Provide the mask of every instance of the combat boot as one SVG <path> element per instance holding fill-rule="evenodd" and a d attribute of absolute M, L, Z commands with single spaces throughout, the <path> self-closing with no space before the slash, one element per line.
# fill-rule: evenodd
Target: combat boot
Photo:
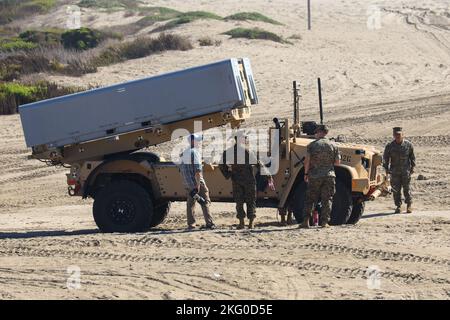
<path fill-rule="evenodd" d="M 287 223 L 288 225 L 292 225 L 294 223 L 293 220 L 292 216 L 292 212 L 289 212 L 287 218 Z"/>
<path fill-rule="evenodd" d="M 286 226 L 287 224 L 286 220 L 286 216 L 285 214 L 281 214 L 280 217 L 281 218 L 280 225 L 282 226 Z"/>
<path fill-rule="evenodd" d="M 412 205 L 413 204 L 408 204 L 407 207 L 407 213 L 412 213 L 413 212 Z"/>
<path fill-rule="evenodd" d="M 248 229 L 249 228 L 250 229 L 254 229 L 254 218 L 250 218 L 249 221 Z"/>
<path fill-rule="evenodd" d="M 395 211 L 396 215 L 397 214 L 401 213 L 401 206 L 398 206 Z"/>
<path fill-rule="evenodd" d="M 240 218 L 239 221 L 239 225 L 237 227 L 238 230 L 244 229 L 245 227 L 245 222 L 244 218 Z"/>
<path fill-rule="evenodd" d="M 310 227 L 310 219 L 309 217 L 304 219 L 302 224 L 298 227 L 304 229 L 309 229 Z"/>

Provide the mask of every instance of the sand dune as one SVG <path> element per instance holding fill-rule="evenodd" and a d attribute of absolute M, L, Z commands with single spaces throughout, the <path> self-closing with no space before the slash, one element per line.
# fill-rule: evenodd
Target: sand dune
<path fill-rule="evenodd" d="M 313 31 L 306 31 L 305 4 L 292 0 L 262 1 L 225 1 L 163 0 L 150 3 L 183 11 L 206 10 L 223 16 L 242 11 L 258 11 L 285 24 L 280 26 L 261 23 L 200 20 L 177 28 L 174 32 L 186 35 L 195 41 L 206 34 L 223 42 L 219 47 L 197 47 L 187 52 L 169 52 L 102 68 L 96 73 L 77 78 L 51 75 L 44 76 L 59 83 L 75 85 L 105 85 L 161 73 L 230 57 L 246 56 L 251 59 L 261 100 L 247 126 L 266 127 L 274 116 L 291 117 L 291 80 L 299 80 L 302 86 L 301 116 L 304 120 L 318 118 L 316 78 L 321 76 L 324 86 L 325 118 L 332 128 L 332 136 L 343 135 L 348 141 L 371 144 L 381 148 L 389 141 L 392 126 L 403 126 L 416 149 L 418 168 L 412 182 L 416 212 L 412 215 L 392 215 L 392 199 L 381 199 L 367 205 L 365 218 L 356 226 L 333 227 L 328 230 L 299 231 L 294 227 L 278 227 L 274 209 L 259 209 L 256 231 L 235 231 L 234 205 L 230 204 L 213 204 L 213 213 L 221 227 L 214 231 L 184 232 L 184 203 L 174 204 L 167 222 L 154 232 L 123 235 L 98 234 L 91 215 L 91 201 L 68 197 L 66 192 L 65 169 L 46 166 L 40 162 L 28 160 L 18 115 L 0 117 L 0 298 L 132 298 L 295 299 L 314 298 L 387 299 L 450 299 L 450 187 L 449 159 L 450 155 L 450 22 L 448 1 L 377 1 L 381 14 L 381 29 L 367 29 L 368 9 L 373 1 L 313 1 Z M 221 33 L 237 26 L 262 27 L 286 37 L 299 34 L 302 39 L 283 44 L 259 40 L 229 39 Z M 98 27 L 118 23 L 125 24 L 135 21 L 137 17 L 120 19 L 120 12 L 111 15 L 86 10 L 83 22 Z M 81 290 L 67 290 L 68 266 L 77 265 L 81 270 Z M 381 288 L 368 288 L 366 270 L 373 265 L 381 270 Z M 30 18 L 30 26 L 57 26 L 65 21 L 48 15 Z M 164 145 L 153 150 L 166 155 L 170 147 Z M 423 174 L 427 180 L 417 180 L 417 174 Z"/>

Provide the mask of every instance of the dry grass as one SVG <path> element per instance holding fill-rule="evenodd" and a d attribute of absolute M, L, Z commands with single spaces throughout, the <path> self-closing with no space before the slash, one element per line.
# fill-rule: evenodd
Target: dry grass
<path fill-rule="evenodd" d="M 200 46 L 220 46 L 222 42 L 221 40 L 216 40 L 210 37 L 206 36 L 199 39 L 198 40 Z"/>
<path fill-rule="evenodd" d="M 141 58 L 153 54 L 171 50 L 178 50 L 185 51 L 193 48 L 192 43 L 186 37 L 170 34 L 161 34 L 156 38 L 139 38 L 133 41 L 111 45 L 105 48 L 98 56 L 93 59 L 92 64 L 97 67 L 104 66 L 121 62 L 131 59 Z"/>

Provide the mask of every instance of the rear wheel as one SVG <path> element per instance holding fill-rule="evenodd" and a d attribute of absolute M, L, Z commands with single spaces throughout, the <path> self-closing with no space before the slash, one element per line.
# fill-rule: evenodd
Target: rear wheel
<path fill-rule="evenodd" d="M 150 228 L 151 228 L 155 227 L 164 222 L 170 210 L 171 203 L 169 202 L 164 202 L 164 203 L 157 205 L 155 205 L 154 210 L 153 216 L 150 224 Z"/>
<path fill-rule="evenodd" d="M 120 181 L 113 181 L 98 191 L 94 201 L 93 210 L 94 219 L 97 225 L 102 232 L 137 232 L 144 231 L 150 228 L 153 217 L 154 211 L 153 205 L 150 194 L 142 187 L 138 184 L 134 182 L 126 180 Z"/>
<path fill-rule="evenodd" d="M 365 202 L 356 200 L 355 202 L 354 200 L 352 212 L 348 221 L 347 220 L 347 224 L 354 224 L 358 223 L 364 212 L 365 206 Z"/>

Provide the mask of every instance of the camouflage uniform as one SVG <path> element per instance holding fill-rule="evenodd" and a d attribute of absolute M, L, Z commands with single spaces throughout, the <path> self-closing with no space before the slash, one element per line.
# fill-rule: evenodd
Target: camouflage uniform
<path fill-rule="evenodd" d="M 233 197 L 236 203 L 237 217 L 239 219 L 243 219 L 247 216 L 248 219 L 254 219 L 256 216 L 256 198 L 257 194 L 256 181 L 252 164 L 259 164 L 254 154 L 245 148 L 235 145 L 235 146 L 227 150 L 223 154 L 221 163 L 219 166 L 220 170 L 227 179 L 231 178 L 232 182 Z M 227 153 L 234 156 L 234 160 L 227 159 Z M 240 155 L 245 156 L 245 160 L 239 161 L 238 162 Z M 245 202 L 247 209 L 247 214 L 245 213 L 244 206 Z M 229 165 L 231 166 L 231 172 L 229 167 Z"/>
<path fill-rule="evenodd" d="M 410 190 L 411 171 L 412 172 L 416 164 L 413 145 L 408 140 L 404 139 L 402 143 L 398 144 L 395 140 L 386 145 L 383 156 L 384 160 L 384 167 L 387 172 L 391 174 L 391 183 L 393 191 L 394 202 L 398 209 L 402 203 L 401 192 L 402 187 L 406 203 L 410 206 L 412 205 L 412 196 Z"/>
<path fill-rule="evenodd" d="M 310 156 L 309 180 L 306 195 L 304 210 L 304 218 L 311 218 L 314 206 L 320 198 L 322 207 L 321 213 L 322 223 L 323 224 L 329 223 L 332 206 L 332 202 L 335 191 L 335 179 L 334 164 L 339 158 L 339 151 L 337 146 L 327 138 L 321 138 L 310 143 L 307 147 L 307 151 Z"/>

